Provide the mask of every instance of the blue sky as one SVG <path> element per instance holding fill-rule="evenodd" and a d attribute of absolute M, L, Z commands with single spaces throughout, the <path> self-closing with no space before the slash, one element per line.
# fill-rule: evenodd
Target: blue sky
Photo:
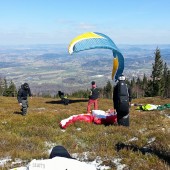
<path fill-rule="evenodd" d="M 117 44 L 170 44 L 170 0 L 83 0 L 12 0 L 0 0 L 0 45 L 39 44 L 69 44 L 74 37 L 80 34 L 91 31 L 103 33 L 107 35 Z"/>

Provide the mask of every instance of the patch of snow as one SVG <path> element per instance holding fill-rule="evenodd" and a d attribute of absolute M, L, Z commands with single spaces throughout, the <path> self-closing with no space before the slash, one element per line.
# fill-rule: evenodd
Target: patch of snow
<path fill-rule="evenodd" d="M 154 136 L 152 139 L 151 137 L 148 141 L 148 145 L 149 144 L 155 141 L 156 138 Z"/>
<path fill-rule="evenodd" d="M 131 138 L 129 141 L 128 139 L 129 142 L 133 141 L 137 141 L 139 139 L 136 137 Z"/>
<path fill-rule="evenodd" d="M 168 118 L 170 118 L 170 114 L 166 114 L 164 115 Z"/>
<path fill-rule="evenodd" d="M 97 156 L 95 160 L 91 162 L 87 161 L 90 154 L 90 152 L 83 152 L 82 154 L 78 154 L 76 153 L 72 154 L 72 158 L 73 157 L 82 162 L 86 162 L 86 163 L 94 166 L 98 169 L 103 170 L 111 169 L 110 168 L 109 166 L 101 165 L 103 162 L 101 158 L 102 157 Z"/>
<path fill-rule="evenodd" d="M 101 158 L 102 157 L 97 156 L 95 160 L 89 164 L 95 165 L 96 168 L 102 170 L 106 170 L 111 168 L 109 166 L 101 165 L 103 162 Z"/>
<path fill-rule="evenodd" d="M 81 128 L 77 128 L 76 130 L 81 131 Z"/>
<path fill-rule="evenodd" d="M 48 150 L 48 154 L 50 154 L 54 146 L 55 148 L 56 144 L 56 143 L 49 142 L 45 142 L 45 146 L 51 149 Z"/>
<path fill-rule="evenodd" d="M 84 161 L 88 160 L 88 158 L 90 154 L 90 152 L 84 152 L 80 154 L 78 153 L 74 153 L 73 152 L 72 157 L 80 161 Z"/>
<path fill-rule="evenodd" d="M 23 163 L 23 160 L 19 159 L 15 159 L 15 162 L 12 162 L 12 165 L 20 164 Z"/>
<path fill-rule="evenodd" d="M 83 152 L 81 155 L 77 153 L 72 154 L 72 158 L 73 157 L 80 161 L 85 161 L 86 163 L 94 165 L 97 169 L 102 170 L 106 170 L 111 168 L 108 166 L 102 165 L 103 162 L 101 157 L 97 156 L 95 160 L 91 162 L 89 162 L 87 161 L 90 154 L 90 152 Z M 114 158 L 112 161 L 115 165 L 117 168 L 117 170 L 123 170 L 124 166 L 125 168 L 126 166 L 127 165 L 123 164 L 120 163 L 122 159 Z"/>
<path fill-rule="evenodd" d="M 48 142 L 46 140 L 45 145 L 45 146 L 50 147 L 55 147 L 56 145 L 56 143 Z"/>
<path fill-rule="evenodd" d="M 0 122 L 3 124 L 7 124 L 7 122 L 5 121 Z"/>
<path fill-rule="evenodd" d="M 0 167 L 4 166 L 6 163 L 12 160 L 10 157 L 7 157 L 0 160 Z"/>
<path fill-rule="evenodd" d="M 116 165 L 117 169 L 118 170 L 123 170 L 126 166 L 127 165 L 123 164 L 120 163 L 122 159 L 118 158 L 114 158 L 112 162 Z"/>
<path fill-rule="evenodd" d="M 147 130 L 147 128 L 143 128 L 138 131 L 141 133 L 142 133 Z"/>

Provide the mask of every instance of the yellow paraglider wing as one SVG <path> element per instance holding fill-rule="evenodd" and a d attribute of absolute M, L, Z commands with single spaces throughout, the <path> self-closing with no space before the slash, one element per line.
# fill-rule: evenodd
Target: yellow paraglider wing
<path fill-rule="evenodd" d="M 78 44 L 78 43 L 83 41 L 84 40 L 99 39 L 103 38 L 102 36 L 92 32 L 88 32 L 83 34 L 82 34 L 74 38 L 71 42 L 68 49 L 69 53 L 71 54 L 73 53 L 75 49 L 73 49 L 76 44 Z M 78 52 L 80 50 L 81 51 L 83 50 L 93 48 L 89 46 L 89 44 L 85 45 L 83 43 L 83 48 L 85 49 L 77 49 Z M 90 44 L 91 46 L 92 44 L 92 43 Z M 94 48 L 96 47 L 92 47 Z"/>
<path fill-rule="evenodd" d="M 116 57 L 117 58 L 113 58 L 113 62 L 112 75 L 112 80 L 113 80 L 116 72 L 117 72 L 119 64 L 118 58 Z"/>

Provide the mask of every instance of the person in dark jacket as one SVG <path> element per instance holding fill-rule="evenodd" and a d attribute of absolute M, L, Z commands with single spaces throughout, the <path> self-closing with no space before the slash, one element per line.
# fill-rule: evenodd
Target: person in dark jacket
<path fill-rule="evenodd" d="M 92 81 L 91 83 L 92 87 L 90 93 L 88 104 L 87 109 L 87 113 L 91 113 L 91 106 L 93 103 L 94 107 L 94 110 L 98 110 L 98 102 L 99 94 L 99 90 L 96 85 L 95 81 Z"/>
<path fill-rule="evenodd" d="M 115 86 L 113 92 L 113 104 L 115 111 L 116 109 L 117 115 L 117 119 L 118 125 L 129 126 L 129 113 L 130 105 L 132 98 L 131 93 L 131 89 L 127 84 L 125 81 L 125 77 L 126 76 L 122 75 L 118 77 L 118 82 Z"/>
<path fill-rule="evenodd" d="M 58 91 L 58 95 L 61 99 L 61 101 L 62 101 L 64 105 L 68 105 L 69 103 L 69 98 L 68 100 L 67 95 L 64 94 L 64 92 Z"/>
<path fill-rule="evenodd" d="M 18 92 L 17 99 L 19 104 L 22 108 L 21 109 L 23 117 L 25 114 L 26 116 L 28 105 L 28 100 L 27 99 L 29 95 L 32 99 L 32 96 L 30 88 L 28 84 L 29 83 L 25 83 L 21 85 L 21 87 Z"/>

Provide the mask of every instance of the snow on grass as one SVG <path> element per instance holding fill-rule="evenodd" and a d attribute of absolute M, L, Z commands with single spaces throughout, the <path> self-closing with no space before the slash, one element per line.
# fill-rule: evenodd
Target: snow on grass
<path fill-rule="evenodd" d="M 170 118 L 170 114 L 166 114 L 164 115 L 168 118 Z"/>
<path fill-rule="evenodd" d="M 129 142 L 136 141 L 139 139 L 136 137 L 134 137 L 132 138 L 129 140 L 128 139 Z"/>
<path fill-rule="evenodd" d="M 149 144 L 155 141 L 155 139 L 157 138 L 153 137 L 148 140 L 148 144 Z"/>
<path fill-rule="evenodd" d="M 117 169 L 118 170 L 122 170 L 127 166 L 124 164 L 119 163 L 121 162 L 121 159 L 119 158 L 115 158 L 114 160 L 113 158 L 113 163 L 116 165 Z"/>
<path fill-rule="evenodd" d="M 102 170 L 106 170 L 111 168 L 111 167 L 103 165 L 102 166 L 103 161 L 101 157 L 97 156 L 95 160 L 91 162 L 87 161 L 89 156 L 90 156 L 90 152 L 83 152 L 81 155 L 77 153 L 72 154 L 72 157 L 75 158 L 80 161 L 84 161 L 89 164 L 93 165 L 97 168 L 96 169 Z M 122 159 L 118 158 L 113 158 L 112 161 L 115 165 L 117 170 L 123 170 L 124 166 L 125 168 L 126 166 L 127 165 L 123 164 L 120 163 Z"/>
<path fill-rule="evenodd" d="M 10 157 L 7 157 L 0 160 L 0 167 L 2 167 L 8 162 L 12 160 Z"/>

